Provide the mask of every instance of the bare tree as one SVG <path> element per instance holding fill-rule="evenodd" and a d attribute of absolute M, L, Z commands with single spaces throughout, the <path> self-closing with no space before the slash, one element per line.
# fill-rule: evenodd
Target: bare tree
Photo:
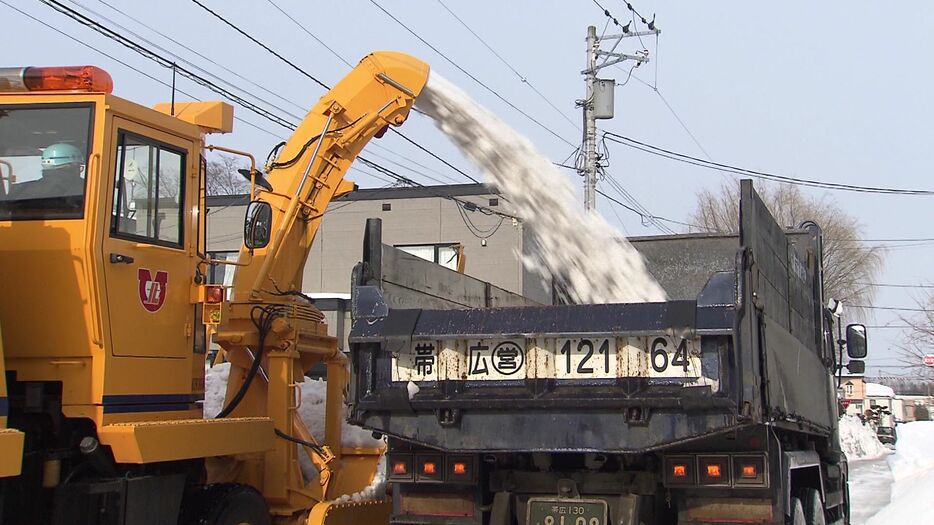
<path fill-rule="evenodd" d="M 234 156 L 222 154 L 218 154 L 215 160 L 208 161 L 206 179 L 207 195 L 237 195 L 249 193 L 249 183 L 242 175 L 238 173 L 238 169 L 247 168 L 240 158 Z"/>
<path fill-rule="evenodd" d="M 899 345 L 899 359 L 904 366 L 914 372 L 916 376 L 934 380 L 934 368 L 925 366 L 922 361 L 925 355 L 934 354 L 934 294 L 930 294 L 925 299 L 917 301 L 918 309 L 922 311 L 914 316 L 902 316 L 901 320 L 909 327 L 905 336 Z"/>
<path fill-rule="evenodd" d="M 824 237 L 824 277 L 825 297 L 841 300 L 846 305 L 852 306 L 847 310 L 857 318 L 865 318 L 865 312 L 851 305 L 869 305 L 875 293 L 871 284 L 882 266 L 883 260 L 882 250 L 876 246 L 867 246 L 859 241 L 862 231 L 860 223 L 842 209 L 832 200 L 825 197 L 815 198 L 804 194 L 798 186 L 785 184 L 757 186 L 757 191 L 781 226 L 788 227 L 798 227 L 803 222 L 809 220 L 816 222 L 822 229 Z M 704 190 L 698 196 L 697 206 L 692 216 L 692 222 L 702 231 L 738 233 L 739 203 L 739 192 L 736 186 L 724 184 L 717 190 Z"/>

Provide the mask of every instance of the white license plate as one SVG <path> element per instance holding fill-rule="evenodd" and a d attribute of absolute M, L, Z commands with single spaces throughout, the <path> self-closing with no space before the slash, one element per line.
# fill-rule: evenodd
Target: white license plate
<path fill-rule="evenodd" d="M 545 378 L 560 380 L 585 380 L 639 377 L 664 380 L 691 381 L 702 377 L 699 340 L 666 335 L 625 337 L 603 336 L 583 338 L 524 338 L 465 340 L 414 341 L 408 352 L 394 353 L 392 359 L 392 381 L 424 381 L 457 380 L 475 381 L 540 379 Z"/>

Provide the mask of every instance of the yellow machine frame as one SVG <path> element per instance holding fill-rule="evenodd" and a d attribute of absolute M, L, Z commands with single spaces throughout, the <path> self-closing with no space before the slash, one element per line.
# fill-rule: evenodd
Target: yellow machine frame
<path fill-rule="evenodd" d="M 369 483 L 382 450 L 342 447 L 343 396 L 348 378 L 347 365 L 317 308 L 300 298 L 302 269 L 329 201 L 355 188 L 342 177 L 367 141 L 389 125 L 402 125 L 427 79 L 429 66 L 403 53 L 381 52 L 369 55 L 315 105 L 266 171 L 273 191 L 257 190 L 255 198 L 273 210 L 269 245 L 241 252 L 230 300 L 218 306 L 205 304 L 205 228 L 203 135 L 232 130 L 232 107 L 223 103 L 182 103 L 149 109 L 109 94 L 62 92 L 0 94 L 0 105 L 87 104 L 93 107 L 92 143 L 87 168 L 84 219 L 0 222 L 0 272 L 6 280 L 0 312 L 3 328 L 3 363 L 18 382 L 61 383 L 61 411 L 65 417 L 89 420 L 118 464 L 141 464 L 206 458 L 208 482 L 230 481 L 248 484 L 263 493 L 272 514 L 289 523 L 370 523 L 387 519 L 387 502 L 346 505 L 328 503 L 340 495 L 361 490 Z M 141 138 L 184 157 L 181 241 L 174 246 L 113 235 L 111 219 L 115 209 L 115 177 L 121 167 L 115 152 L 126 137 Z M 197 402 L 204 394 L 204 350 L 202 310 L 211 307 L 223 315 L 214 335 L 231 363 L 227 402 L 247 380 L 255 356 L 261 356 L 262 379 L 249 382 L 241 402 L 223 419 L 204 420 Z M 296 414 L 298 386 L 307 370 L 320 361 L 328 365 L 326 440 L 318 445 Z M 16 475 L 24 436 L 15 430 L 0 430 L 0 475 Z M 155 312 L 140 308 L 142 289 L 162 271 L 163 301 Z M 261 335 L 251 316 L 257 306 L 276 311 L 269 330 Z M 320 472 L 315 480 L 303 480 L 297 458 L 306 452 Z"/>

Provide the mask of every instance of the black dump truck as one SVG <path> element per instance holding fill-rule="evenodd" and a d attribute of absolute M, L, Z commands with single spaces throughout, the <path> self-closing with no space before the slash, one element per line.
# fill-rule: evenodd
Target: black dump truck
<path fill-rule="evenodd" d="M 381 245 L 379 221 L 368 221 L 363 260 L 353 271 L 351 421 L 389 437 L 387 467 L 394 507 L 393 524 L 588 525 L 749 523 L 792 524 L 848 523 L 847 463 L 837 440 L 838 404 L 834 379 L 844 344 L 822 292 L 822 241 L 820 228 L 811 222 L 791 231 L 780 228 L 748 180 L 742 182 L 739 235 L 676 235 L 632 240 L 670 299 L 666 302 L 587 305 L 536 305 L 519 296 Z M 849 358 L 861 359 L 866 353 L 865 327 L 851 324 L 846 335 Z"/>

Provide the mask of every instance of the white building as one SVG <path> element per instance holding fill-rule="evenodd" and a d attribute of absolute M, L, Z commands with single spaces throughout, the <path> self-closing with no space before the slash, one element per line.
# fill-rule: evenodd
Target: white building
<path fill-rule="evenodd" d="M 887 386 L 877 383 L 865 382 L 865 402 L 867 411 L 882 408 L 883 414 L 879 421 L 878 426 L 885 426 L 890 427 L 895 426 L 896 421 L 904 421 L 904 417 L 901 400 L 897 400 L 894 390 Z"/>

